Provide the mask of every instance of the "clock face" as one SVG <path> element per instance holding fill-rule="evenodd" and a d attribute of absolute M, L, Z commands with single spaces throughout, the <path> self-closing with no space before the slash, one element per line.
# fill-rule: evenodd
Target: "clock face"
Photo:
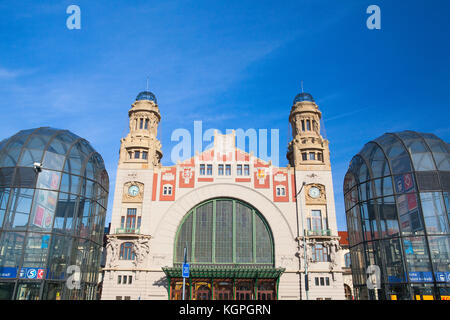
<path fill-rule="evenodd" d="M 134 197 L 138 195 L 139 193 L 139 187 L 135 185 L 129 187 L 128 192 L 129 195 Z"/>
<path fill-rule="evenodd" d="M 320 190 L 316 187 L 311 187 L 309 191 L 309 194 L 312 198 L 316 198 L 320 197 Z"/>

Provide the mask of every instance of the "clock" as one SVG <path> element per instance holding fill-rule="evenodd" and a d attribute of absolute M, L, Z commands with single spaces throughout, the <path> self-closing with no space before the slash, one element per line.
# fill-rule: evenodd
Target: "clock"
<path fill-rule="evenodd" d="M 139 187 L 135 185 L 131 185 L 133 186 L 130 186 L 128 190 L 128 194 L 133 197 L 137 196 L 139 193 Z"/>
<path fill-rule="evenodd" d="M 321 193 L 319 189 L 320 188 L 315 187 L 311 187 L 309 190 L 309 196 L 313 198 L 316 198 L 320 197 Z"/>

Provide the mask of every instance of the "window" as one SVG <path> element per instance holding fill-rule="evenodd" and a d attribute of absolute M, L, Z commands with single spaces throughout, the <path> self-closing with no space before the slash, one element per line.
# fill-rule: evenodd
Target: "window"
<path fill-rule="evenodd" d="M 149 121 L 148 119 L 145 119 L 145 129 L 148 129 L 148 125 Z"/>
<path fill-rule="evenodd" d="M 121 218 L 121 228 L 123 229 L 124 228 L 125 218 L 123 215 Z"/>
<path fill-rule="evenodd" d="M 175 243 L 175 250 L 174 263 L 182 262 L 184 257 L 184 248 L 187 242 L 188 260 L 197 263 L 229 264 L 250 263 L 269 265 L 273 265 L 273 244 L 271 235 L 267 225 L 260 214 L 253 208 L 248 205 L 237 200 L 220 198 L 209 200 L 200 204 L 190 211 L 178 231 Z"/>
<path fill-rule="evenodd" d="M 276 192 L 277 196 L 284 196 L 286 195 L 286 191 L 284 186 L 277 186 L 276 188 Z"/>
<path fill-rule="evenodd" d="M 212 164 L 208 164 L 207 167 L 207 175 L 211 176 L 212 174 Z"/>
<path fill-rule="evenodd" d="M 350 253 L 346 253 L 344 257 L 345 261 L 345 267 L 347 268 L 351 268 L 351 258 Z"/>
<path fill-rule="evenodd" d="M 131 300 L 130 296 L 126 296 L 125 295 L 124 300 Z"/>
<path fill-rule="evenodd" d="M 132 159 L 133 153 L 131 152 L 129 152 L 129 159 Z"/>
<path fill-rule="evenodd" d="M 237 166 L 237 174 L 238 176 L 242 176 L 242 166 L 243 165 L 239 164 Z"/>
<path fill-rule="evenodd" d="M 306 120 L 307 130 L 310 131 L 311 129 L 311 127 L 310 120 Z"/>
<path fill-rule="evenodd" d="M 122 260 L 134 260 L 135 258 L 135 254 L 133 248 L 133 244 L 130 242 L 124 242 L 120 247 L 120 257 L 118 257 Z"/>
<path fill-rule="evenodd" d="M 146 160 L 148 157 L 148 152 L 147 151 L 143 151 L 142 154 L 142 159 Z"/>
<path fill-rule="evenodd" d="M 247 165 L 244 165 L 244 174 L 245 176 L 249 176 L 250 174 L 249 169 L 249 165 L 245 164 Z"/>
<path fill-rule="evenodd" d="M 309 160 L 315 160 L 315 153 L 314 152 L 310 152 L 309 155 Z"/>
<path fill-rule="evenodd" d="M 127 284 L 127 277 L 125 274 L 123 277 L 123 284 Z"/>
<path fill-rule="evenodd" d="M 302 131 L 305 131 L 305 124 L 304 120 L 301 120 Z"/>
<path fill-rule="evenodd" d="M 131 274 L 128 278 L 128 284 L 132 284 L 132 277 Z"/>
<path fill-rule="evenodd" d="M 143 129 L 143 118 L 141 118 L 140 121 L 140 127 L 138 128 Z"/>
<path fill-rule="evenodd" d="M 225 171 L 225 175 L 230 176 L 231 174 L 231 166 L 230 164 L 226 164 Z"/>
<path fill-rule="evenodd" d="M 302 153 L 302 160 L 305 161 L 307 160 L 307 153 Z"/>
<path fill-rule="evenodd" d="M 200 175 L 205 175 L 205 164 L 200 164 Z"/>
<path fill-rule="evenodd" d="M 224 168 L 223 164 L 219 164 L 218 167 L 218 175 L 223 175 L 224 173 Z"/>
<path fill-rule="evenodd" d="M 163 195 L 172 195 L 172 185 L 165 185 L 163 188 Z"/>
<path fill-rule="evenodd" d="M 136 216 L 137 209 L 135 208 L 128 208 L 127 211 L 126 228 L 128 230 L 132 230 L 135 228 Z"/>
<path fill-rule="evenodd" d="M 317 153 L 317 160 L 322 161 L 322 153 L 318 152 L 320 153 Z"/>
<path fill-rule="evenodd" d="M 329 258 L 327 250 L 322 244 L 316 244 L 313 250 L 313 258 L 314 262 L 329 262 Z"/>
<path fill-rule="evenodd" d="M 139 159 L 140 157 L 140 151 L 135 151 L 135 156 L 134 157 L 135 159 Z"/>
<path fill-rule="evenodd" d="M 120 284 L 121 284 L 121 282 L 122 276 L 120 275 L 119 274 L 117 283 Z"/>
<path fill-rule="evenodd" d="M 136 228 L 139 229 L 141 225 L 141 217 L 138 217 L 137 220 L 137 224 Z"/>
<path fill-rule="evenodd" d="M 308 222 L 309 228 L 309 230 L 314 231 L 320 231 L 323 229 L 322 222 L 321 210 L 312 210 L 311 213 L 311 217 Z"/>
<path fill-rule="evenodd" d="M 315 285 L 318 286 L 329 286 L 330 284 L 330 282 L 329 277 L 315 277 Z"/>
<path fill-rule="evenodd" d="M 116 296 L 116 300 L 122 300 L 122 296 Z"/>

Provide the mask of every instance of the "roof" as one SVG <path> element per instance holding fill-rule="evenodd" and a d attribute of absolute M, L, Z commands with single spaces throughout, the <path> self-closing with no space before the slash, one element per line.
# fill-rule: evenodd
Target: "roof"
<path fill-rule="evenodd" d="M 285 270 L 285 268 L 274 268 L 270 266 L 240 265 L 191 265 L 190 270 L 190 277 L 195 278 L 242 278 L 275 279 L 281 276 L 281 275 Z M 182 277 L 182 267 L 180 265 L 173 267 L 163 267 L 162 269 L 167 277 L 176 278 Z"/>
<path fill-rule="evenodd" d="M 339 243 L 340 241 L 340 244 L 344 246 L 348 246 L 349 245 L 348 236 L 348 232 L 346 231 L 338 231 L 338 235 L 340 238 Z"/>

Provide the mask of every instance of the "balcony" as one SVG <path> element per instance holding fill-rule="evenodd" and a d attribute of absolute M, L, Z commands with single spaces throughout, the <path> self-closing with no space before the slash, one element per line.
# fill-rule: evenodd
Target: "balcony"
<path fill-rule="evenodd" d="M 140 228 L 116 228 L 116 234 L 140 234 Z"/>
<path fill-rule="evenodd" d="M 324 229 L 320 230 L 307 230 L 307 236 L 331 236 L 331 230 L 329 229 Z"/>

